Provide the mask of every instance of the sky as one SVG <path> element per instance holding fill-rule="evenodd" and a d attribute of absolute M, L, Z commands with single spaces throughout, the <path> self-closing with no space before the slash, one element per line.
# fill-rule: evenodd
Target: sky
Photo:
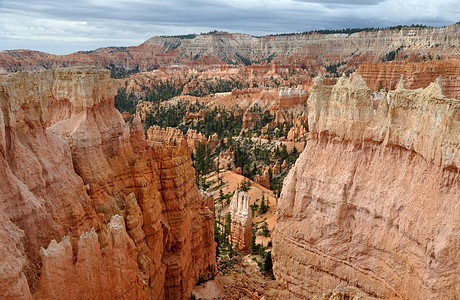
<path fill-rule="evenodd" d="M 0 50 L 25 49 L 36 50 L 54 54 L 66 54 L 82 50 L 89 50 L 110 46 L 131 46 L 138 45 L 152 36 L 185 34 L 207 32 L 214 30 L 249 34 L 257 36 L 276 33 L 286 33 L 322 29 L 336 29 L 362 27 L 383 27 L 399 25 L 421 24 L 438 27 L 449 25 L 460 21 L 460 0 L 322 0 L 173 0 L 167 1 L 143 0 L 0 0 Z"/>

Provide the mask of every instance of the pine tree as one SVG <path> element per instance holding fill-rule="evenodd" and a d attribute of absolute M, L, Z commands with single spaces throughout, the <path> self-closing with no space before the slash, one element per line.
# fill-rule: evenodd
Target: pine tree
<path fill-rule="evenodd" d="M 219 198 L 218 198 L 221 205 L 223 202 L 224 198 L 224 194 L 221 188 L 219 191 Z"/>
<path fill-rule="evenodd" d="M 251 254 L 257 254 L 258 252 L 258 245 L 256 243 L 256 238 L 255 231 L 256 230 L 252 229 L 252 233 L 250 241 L 250 246 Z"/>
<path fill-rule="evenodd" d="M 288 154 L 286 144 L 282 144 L 281 150 L 280 153 L 280 160 L 281 162 L 288 158 Z"/>
<path fill-rule="evenodd" d="M 270 234 L 270 232 L 268 228 L 268 224 L 265 222 L 264 222 L 261 227 L 261 233 L 259 233 L 263 236 L 268 237 Z"/>
<path fill-rule="evenodd" d="M 274 188 L 273 187 L 273 173 L 271 168 L 269 168 L 268 171 L 269 181 L 270 189 Z"/>
<path fill-rule="evenodd" d="M 271 251 L 270 251 L 266 253 L 266 255 L 264 263 L 264 271 L 268 273 L 271 276 L 273 276 L 273 266 L 271 254 Z"/>
<path fill-rule="evenodd" d="M 291 151 L 290 156 L 289 154 L 289 159 L 290 163 L 294 163 L 297 159 L 299 155 L 297 148 L 294 146 Z"/>
<path fill-rule="evenodd" d="M 231 228 L 231 217 L 230 213 L 227 213 L 226 215 L 225 222 L 225 226 L 224 230 L 225 236 L 226 237 L 230 236 Z"/>
<path fill-rule="evenodd" d="M 261 214 L 263 214 L 267 212 L 268 210 L 268 206 L 265 201 L 265 197 L 263 193 L 262 197 L 258 212 Z"/>

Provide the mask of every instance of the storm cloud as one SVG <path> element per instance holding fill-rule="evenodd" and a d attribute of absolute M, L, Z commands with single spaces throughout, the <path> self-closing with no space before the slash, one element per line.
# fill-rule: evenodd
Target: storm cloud
<path fill-rule="evenodd" d="M 384 27 L 402 24 L 422 24 L 434 26 L 444 26 L 457 22 L 460 15 L 460 6 L 458 0 L 407 0 L 403 2 L 395 0 L 321 0 L 223 0 L 219 1 L 199 0 L 152 1 L 144 0 L 83 0 L 71 2 L 56 0 L 0 0 L 0 50 L 23 48 L 58 54 L 70 53 L 79 50 L 88 50 L 108 46 L 126 46 L 137 45 L 152 36 L 197 33 L 215 30 L 261 35 L 274 33 L 297 32 L 319 29 L 335 29 L 355 27 Z"/>

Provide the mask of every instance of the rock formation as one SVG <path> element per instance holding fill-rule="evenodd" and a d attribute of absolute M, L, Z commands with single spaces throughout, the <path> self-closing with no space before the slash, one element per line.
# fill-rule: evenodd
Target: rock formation
<path fill-rule="evenodd" d="M 273 62 L 269 65 L 257 66 L 264 71 L 270 71 L 289 75 L 289 72 L 307 68 L 309 72 L 316 72 L 324 68 L 325 60 L 329 64 L 346 62 L 353 69 L 364 61 L 377 62 L 390 52 L 397 53 L 396 59 L 404 60 L 406 56 L 438 56 L 442 59 L 459 57 L 458 49 L 460 45 L 459 33 L 460 25 L 455 24 L 447 27 L 437 28 L 417 28 L 411 27 L 373 31 L 364 31 L 351 34 L 322 34 L 318 33 L 255 37 L 243 34 L 219 32 L 194 36 L 189 38 L 173 37 L 152 37 L 139 46 L 131 47 L 112 47 L 102 48 L 91 51 L 84 51 L 62 56 L 27 50 L 0 51 L 0 70 L 7 72 L 38 70 L 66 66 L 89 64 L 119 70 L 135 70 L 146 71 L 165 66 L 177 65 L 199 67 L 220 66 L 225 63 L 238 64 L 245 62 Z M 257 67 L 252 67 L 249 72 L 257 72 Z"/>
<path fill-rule="evenodd" d="M 220 169 L 223 170 L 230 169 L 234 169 L 235 167 L 234 160 L 234 156 L 235 156 L 234 152 L 229 149 L 225 150 L 227 151 L 221 152 L 220 151 L 219 156 L 214 159 L 214 165 Z"/>
<path fill-rule="evenodd" d="M 287 88 L 289 89 L 282 90 L 279 92 L 279 96 L 277 100 L 278 102 L 278 109 L 288 110 L 298 106 L 301 105 L 303 106 L 306 102 L 307 101 L 308 95 L 306 91 L 301 89 L 297 89 Z"/>
<path fill-rule="evenodd" d="M 146 142 L 139 117 L 134 118 L 131 129 L 113 105 L 116 88 L 109 71 L 88 67 L 74 67 L 36 73 L 21 73 L 0 77 L 0 231 L 2 255 L 0 259 L 0 296 L 9 299 L 61 299 L 114 299 L 179 299 L 188 297 L 199 276 L 211 276 L 215 269 L 215 244 L 213 240 L 213 209 L 208 201 L 204 201 L 194 183 L 194 172 L 187 147 Z"/>
<path fill-rule="evenodd" d="M 455 59 L 439 61 L 441 60 L 420 63 L 407 63 L 399 64 L 395 63 L 389 64 L 374 64 L 366 62 L 359 67 L 357 71 L 363 78 L 366 82 L 367 86 L 373 91 L 385 89 L 394 91 L 402 73 L 406 81 L 404 86 L 408 89 L 426 88 L 432 82 L 441 75 L 443 92 L 446 97 L 451 98 L 460 99 L 460 60 Z"/>
<path fill-rule="evenodd" d="M 270 187 L 270 182 L 269 171 L 267 171 L 271 168 L 268 166 L 266 166 L 262 168 L 262 170 L 261 175 L 255 175 L 254 177 L 254 181 L 264 187 L 269 189 Z"/>
<path fill-rule="evenodd" d="M 147 131 L 147 138 L 148 142 L 157 142 L 169 144 L 183 144 L 189 148 L 189 150 L 195 153 L 196 149 L 200 143 L 207 145 L 213 149 L 218 146 L 219 142 L 217 135 L 214 135 L 209 138 L 209 140 L 203 135 L 195 130 L 189 129 L 185 135 L 178 129 L 169 127 L 165 129 L 158 126 L 151 126 Z"/>
<path fill-rule="evenodd" d="M 250 206 L 250 202 L 249 195 L 244 192 L 239 192 L 236 190 L 230 204 L 230 210 L 232 223 L 231 224 L 231 240 L 233 244 L 237 250 L 245 250 L 249 249 L 252 232 L 252 210 Z"/>
<path fill-rule="evenodd" d="M 243 115 L 242 124 L 242 128 L 245 129 L 253 129 L 254 125 L 255 125 L 256 121 L 260 120 L 260 113 L 258 112 L 252 112 L 248 110 L 247 109 Z"/>
<path fill-rule="evenodd" d="M 460 176 L 460 101 L 446 98 L 442 93 L 441 82 L 437 80 L 424 89 L 406 90 L 402 81 L 382 99 L 376 108 L 372 105 L 370 92 L 360 75 L 353 75 L 349 78 L 342 77 L 334 87 L 325 86 L 320 77 L 314 82 L 308 102 L 308 124 L 312 135 L 305 149 L 286 178 L 278 205 L 273 241 L 274 274 L 283 289 L 280 297 L 286 299 L 306 299 L 333 289 L 339 285 L 348 286 L 368 297 L 383 299 L 454 299 L 460 297 Z"/>
<path fill-rule="evenodd" d="M 298 127 L 292 127 L 289 131 L 287 136 L 287 140 L 290 141 L 300 141 L 305 137 L 307 133 L 306 129 L 302 126 L 300 128 Z"/>

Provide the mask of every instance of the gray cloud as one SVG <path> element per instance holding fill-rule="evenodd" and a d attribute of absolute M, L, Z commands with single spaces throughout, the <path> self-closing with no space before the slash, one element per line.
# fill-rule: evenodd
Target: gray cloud
<path fill-rule="evenodd" d="M 29 48 L 52 53 L 65 53 L 114 45 L 136 45 L 155 35 L 168 35 L 206 32 L 214 29 L 258 35 L 287 32 L 297 32 L 316 29 L 331 29 L 355 27 L 382 27 L 403 24 L 421 23 L 434 26 L 443 26 L 457 22 L 460 10 L 455 0 L 407 0 L 403 2 L 396 0 L 353 0 L 349 1 L 335 0 L 225 0 L 218 1 L 200 0 L 150 1 L 146 0 L 82 0 L 73 2 L 72 5 L 60 0 L 21 0 L 1 0 L 0 5 L 0 49 Z"/>
<path fill-rule="evenodd" d="M 375 5 L 383 2 L 386 0 L 349 0 L 351 1 L 343 0 L 295 0 L 293 1 L 300 2 L 312 3 L 325 4 L 346 5 Z"/>

